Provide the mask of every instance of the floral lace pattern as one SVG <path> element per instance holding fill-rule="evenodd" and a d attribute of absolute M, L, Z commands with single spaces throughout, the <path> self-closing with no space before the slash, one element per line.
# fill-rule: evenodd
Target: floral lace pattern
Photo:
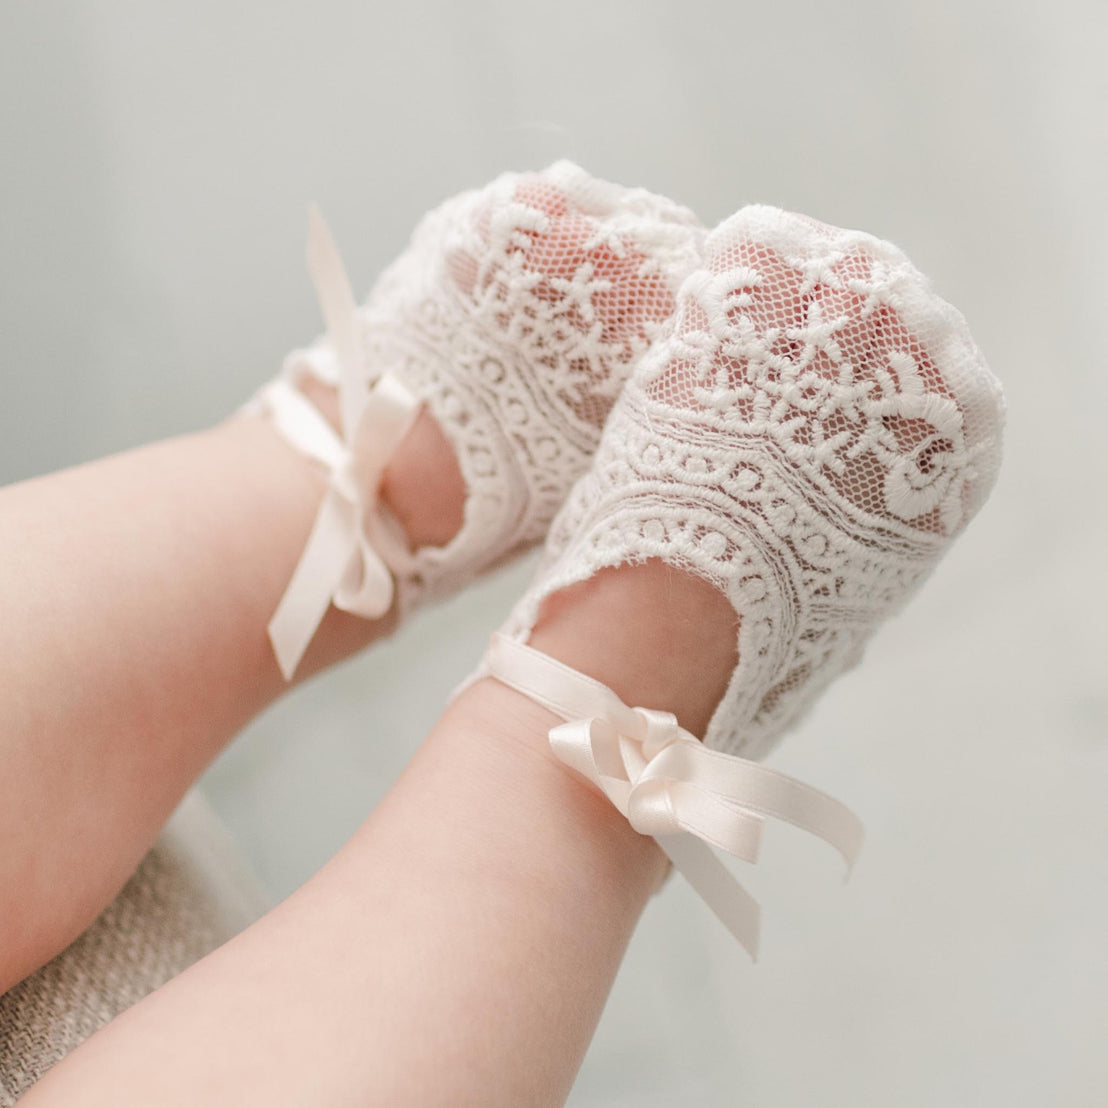
<path fill-rule="evenodd" d="M 424 217 L 404 254 L 383 273 L 358 316 L 368 383 L 391 370 L 426 404 L 453 447 L 468 491 L 463 526 L 449 545 L 416 551 L 409 566 L 395 567 L 401 608 L 453 591 L 468 578 L 541 541 L 570 488 L 590 462 L 605 420 L 628 375 L 673 311 L 676 288 L 697 262 L 703 231 L 691 212 L 650 193 L 597 180 L 566 161 L 535 174 L 505 174 L 484 189 L 459 195 Z M 327 378 L 329 353 L 325 341 L 291 355 L 285 370 L 294 378 L 306 372 Z"/>
<path fill-rule="evenodd" d="M 831 228 L 772 208 L 750 207 L 733 216 L 707 238 L 702 266 L 685 281 L 671 322 L 638 367 L 611 415 L 594 461 L 553 523 L 539 574 L 505 626 L 505 632 L 526 642 L 545 597 L 606 567 L 658 558 L 706 578 L 727 595 L 739 616 L 738 667 L 704 737 L 708 746 L 749 757 L 761 756 L 834 677 L 857 661 L 876 624 L 906 601 L 986 497 L 998 468 L 1004 402 L 958 311 L 938 298 L 900 250 L 868 235 Z"/>

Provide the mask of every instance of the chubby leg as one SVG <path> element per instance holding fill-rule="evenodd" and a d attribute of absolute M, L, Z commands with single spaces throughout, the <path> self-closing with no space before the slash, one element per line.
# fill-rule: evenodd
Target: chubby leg
<path fill-rule="evenodd" d="M 299 891 L 257 924 L 120 1017 L 67 1059 L 26 1097 L 27 1108 L 141 1103 L 153 1107 L 196 1103 L 236 1105 L 367 1104 L 519 1106 L 563 1104 L 591 1037 L 633 927 L 664 871 L 665 859 L 653 840 L 636 834 L 609 803 L 581 783 L 550 751 L 546 732 L 559 720 L 510 689 L 486 679 L 455 700 L 387 797 L 339 854 Z M 633 702 L 671 707 L 689 728 L 705 720 L 733 666 L 733 612 L 717 591 L 666 567 L 649 565 L 602 576 L 556 598 L 533 640 L 539 648 L 603 677 Z M 676 668 L 673 657 L 693 657 L 699 664 Z"/>
<path fill-rule="evenodd" d="M 0 717 L 11 722 L 0 745 L 0 990 L 30 971 L 76 935 L 119 888 L 177 799 L 232 733 L 282 688 L 263 633 L 309 532 L 323 490 L 314 472 L 256 420 L 237 420 L 224 427 L 0 492 L 0 602 L 10 617 L 0 632 L 0 660 L 9 679 L 0 694 Z M 357 317 L 366 362 L 353 358 L 348 371 L 389 369 L 426 407 L 386 472 L 381 492 L 418 556 L 397 585 L 411 599 L 436 580 L 438 591 L 540 540 L 555 508 L 587 461 L 615 392 L 671 307 L 680 276 L 692 263 L 700 228 L 691 214 L 661 199 L 592 179 L 564 163 L 541 175 L 504 176 L 483 192 L 451 201 L 429 219 Z M 389 630 L 396 614 L 370 625 L 332 613 L 297 672 L 308 674 Z M 326 344 L 294 359 L 301 387 L 334 424 L 337 398 L 311 385 L 313 357 L 327 358 Z"/>
<path fill-rule="evenodd" d="M 178 438 L 0 490 L 0 660 L 4 675 L 0 695 L 0 993 L 35 969 L 79 934 L 120 889 L 185 791 L 235 733 L 284 688 L 266 636 L 266 626 L 302 548 L 323 491 L 323 478 L 260 418 L 237 418 L 204 433 Z M 414 542 L 442 542 L 459 521 L 463 492 L 447 446 L 425 417 L 404 442 L 384 487 Z M 332 609 L 305 662 L 304 674 L 319 670 L 392 629 L 392 615 L 370 623 Z"/>

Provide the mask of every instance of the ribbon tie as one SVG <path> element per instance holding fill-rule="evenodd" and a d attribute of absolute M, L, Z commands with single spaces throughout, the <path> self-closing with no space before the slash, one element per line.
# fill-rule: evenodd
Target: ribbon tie
<path fill-rule="evenodd" d="M 320 377 L 337 377 L 341 438 L 300 391 L 283 378 L 274 382 L 262 393 L 278 429 L 303 452 L 323 463 L 329 471 L 328 485 L 308 541 L 268 629 L 281 672 L 289 681 L 330 605 L 371 619 L 384 615 L 392 604 L 394 588 L 391 572 L 376 547 L 399 554 L 406 548 L 395 524 L 378 503 L 377 493 L 389 460 L 417 417 L 418 401 L 396 376 L 386 372 L 369 388 L 360 356 L 355 299 L 338 251 L 319 211 L 311 208 L 307 252 L 308 267 L 319 298 L 334 363 L 315 366 Z M 373 533 L 376 546 L 368 540 L 367 531 Z"/>
<path fill-rule="evenodd" d="M 638 832 L 654 837 L 672 862 L 745 949 L 756 959 L 761 909 L 709 847 L 754 864 L 757 860 L 765 818 L 773 817 L 814 834 L 836 848 L 851 868 L 864 838 L 860 820 L 839 801 L 788 776 L 748 760 L 709 749 L 681 727 L 671 713 L 626 706 L 608 687 L 521 643 L 499 634 L 494 635 L 486 658 L 491 675 L 569 721 L 552 729 L 549 738 L 556 756 L 601 791 Z"/>

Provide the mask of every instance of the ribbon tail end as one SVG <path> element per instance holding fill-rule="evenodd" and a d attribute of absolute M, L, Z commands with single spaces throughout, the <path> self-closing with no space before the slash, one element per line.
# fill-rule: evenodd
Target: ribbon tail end
<path fill-rule="evenodd" d="M 286 681 L 291 680 L 326 614 L 350 556 L 343 506 L 332 491 L 325 496 L 304 550 L 283 596 L 267 628 L 277 662 Z"/>
<path fill-rule="evenodd" d="M 759 905 L 704 843 L 693 836 L 681 834 L 655 837 L 658 844 L 714 914 L 752 958 L 756 962 L 759 946 L 761 913 Z"/>
<path fill-rule="evenodd" d="M 309 643 L 304 641 L 302 636 L 293 637 L 292 630 L 282 618 L 282 609 L 278 610 L 267 626 L 267 633 L 280 671 L 286 683 L 291 683 Z"/>
<path fill-rule="evenodd" d="M 319 244 L 324 242 L 324 250 L 331 239 L 329 229 L 318 204 L 313 201 L 309 206 L 308 213 L 306 251 L 306 259 L 309 272 L 311 272 L 320 249 Z"/>
<path fill-rule="evenodd" d="M 845 862 L 844 885 L 851 880 L 858 857 L 864 844 L 865 835 L 863 826 L 858 819 L 853 839 L 846 850 L 842 851 L 842 855 Z"/>

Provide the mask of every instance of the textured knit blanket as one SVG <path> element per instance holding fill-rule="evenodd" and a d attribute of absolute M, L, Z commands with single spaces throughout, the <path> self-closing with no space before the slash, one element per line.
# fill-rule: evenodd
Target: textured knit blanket
<path fill-rule="evenodd" d="M 0 1108 L 8 1108 L 44 1073 L 107 1022 L 243 929 L 266 908 L 260 889 L 242 865 L 227 834 L 198 794 L 189 794 L 157 842 L 117 898 L 77 940 L 45 966 L 0 997 Z"/>

